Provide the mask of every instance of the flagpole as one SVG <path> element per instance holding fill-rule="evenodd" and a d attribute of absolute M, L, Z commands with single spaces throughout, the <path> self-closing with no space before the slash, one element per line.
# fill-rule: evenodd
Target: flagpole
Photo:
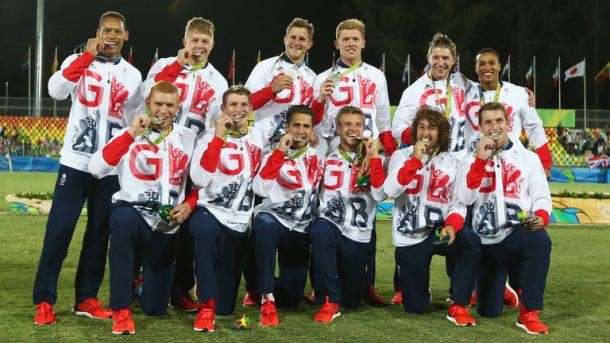
<path fill-rule="evenodd" d="M 562 72 L 561 66 L 560 57 L 558 57 L 558 95 L 559 109 L 561 110 L 562 107 L 561 102 L 561 82 L 562 84 L 561 75 L 561 70 Z"/>
<path fill-rule="evenodd" d="M 583 108 L 585 112 L 585 131 L 587 128 L 587 59 L 585 56 L 583 67 L 583 76 L 582 83 L 584 96 L 583 103 Z"/>
<path fill-rule="evenodd" d="M 235 48 L 234 50 L 233 48 L 233 57 L 232 55 L 233 63 L 233 74 L 232 83 L 233 87 L 235 85 L 236 69 Z"/>
<path fill-rule="evenodd" d="M 35 85 L 35 115 L 40 118 L 42 109 L 42 80 L 43 58 L 44 27 L 44 10 L 45 0 L 37 0 L 36 27 L 36 61 L 35 68 L 36 66 Z"/>
<path fill-rule="evenodd" d="M 32 114 L 31 92 L 31 46 L 28 46 L 28 59 L 27 63 L 28 71 L 28 116 L 31 116 Z"/>
<path fill-rule="evenodd" d="M 411 78 L 410 73 L 411 69 L 410 62 L 410 54 L 408 54 L 407 61 L 407 72 L 408 86 L 410 86 L 411 82 Z"/>
<path fill-rule="evenodd" d="M 56 99 L 53 99 L 53 117 L 56 117 L 57 106 L 57 102 Z M 58 49 L 57 51 L 57 46 L 55 46 L 54 62 L 53 62 L 55 66 L 55 62 L 57 61 L 57 55 Z"/>
<path fill-rule="evenodd" d="M 510 84 L 510 66 L 511 68 L 510 61 L 510 53 L 508 56 L 508 81 Z"/>
<path fill-rule="evenodd" d="M 536 84 L 537 80 L 536 73 L 536 56 L 534 56 L 533 63 L 533 87 L 534 95 L 537 94 L 536 91 Z"/>

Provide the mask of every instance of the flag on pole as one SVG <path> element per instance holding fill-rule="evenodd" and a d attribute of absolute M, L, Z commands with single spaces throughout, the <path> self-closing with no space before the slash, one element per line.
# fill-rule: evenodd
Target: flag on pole
<path fill-rule="evenodd" d="M 57 71 L 58 67 L 58 50 L 56 45 L 54 55 L 54 59 L 52 63 L 51 70 L 51 74 L 53 74 Z"/>
<path fill-rule="evenodd" d="M 508 55 L 507 61 L 504 66 L 502 70 L 501 79 L 505 79 L 510 73 L 510 55 Z"/>
<path fill-rule="evenodd" d="M 32 48 L 28 47 L 28 51 L 26 53 L 23 64 L 22 63 L 21 70 L 23 71 L 27 71 L 30 69 L 31 53 L 31 49 Z"/>
<path fill-rule="evenodd" d="M 571 78 L 582 77 L 584 77 L 585 69 L 585 59 L 577 64 L 570 68 L 565 71 L 565 77 L 564 81 L 566 81 Z"/>
<path fill-rule="evenodd" d="M 131 45 L 130 47 L 128 57 L 127 62 L 128 60 L 128 63 L 133 65 L 133 53 Z"/>
<path fill-rule="evenodd" d="M 385 75 L 385 53 L 382 53 L 382 59 L 381 64 L 379 68 Z"/>
<path fill-rule="evenodd" d="M 457 73 L 461 72 L 460 71 L 460 56 L 458 53 L 456 63 L 454 67 L 454 71 Z"/>
<path fill-rule="evenodd" d="M 422 70 L 420 77 L 421 76 L 422 76 L 428 73 L 430 69 L 430 68 L 429 64 L 426 64 Z"/>
<path fill-rule="evenodd" d="M 596 75 L 594 79 L 598 84 L 604 83 L 602 82 L 605 81 L 603 80 L 610 79 L 610 62 L 608 62 Z"/>
<path fill-rule="evenodd" d="M 534 58 L 525 76 L 526 78 L 526 84 L 528 88 L 531 88 L 532 82 L 535 78 L 536 77 L 535 62 L 535 55 Z"/>
<path fill-rule="evenodd" d="M 552 77 L 553 79 L 553 88 L 557 88 L 558 85 L 560 80 L 560 68 L 558 64 L 557 66 Z"/>
<path fill-rule="evenodd" d="M 232 85 L 235 85 L 235 62 L 236 64 L 235 57 L 235 49 L 233 49 L 232 56 L 231 60 L 230 61 L 229 69 L 227 77 L 228 80 L 232 80 Z"/>
<path fill-rule="evenodd" d="M 258 64 L 261 60 L 261 50 L 258 50 L 258 52 L 256 61 Z"/>
<path fill-rule="evenodd" d="M 333 50 L 332 57 L 332 63 L 331 63 L 333 67 L 336 65 L 336 58 L 335 53 Z"/>
<path fill-rule="evenodd" d="M 309 64 L 309 54 L 307 51 L 304 59 L 304 63 L 307 67 Z"/>
<path fill-rule="evenodd" d="M 407 82 L 408 76 L 408 75 L 410 72 L 410 53 L 407 57 L 407 59 L 403 70 L 402 81 L 403 84 Z"/>
<path fill-rule="evenodd" d="M 151 67 L 158 61 L 158 48 L 155 49 L 155 55 L 154 53 L 153 59 L 150 64 L 150 68 Z"/>

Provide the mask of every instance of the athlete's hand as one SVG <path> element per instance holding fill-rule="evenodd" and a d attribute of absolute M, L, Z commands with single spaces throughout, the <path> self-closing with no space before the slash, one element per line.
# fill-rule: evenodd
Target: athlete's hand
<path fill-rule="evenodd" d="M 320 91 L 317 100 L 320 103 L 325 103 L 331 95 L 334 89 L 335 84 L 333 80 L 329 78 L 322 83 L 320 87 Z"/>
<path fill-rule="evenodd" d="M 541 217 L 536 217 L 536 219 L 532 221 L 528 222 L 524 225 L 526 229 L 530 230 L 531 231 L 538 231 L 543 229 L 544 227 L 544 223 Z"/>
<path fill-rule="evenodd" d="M 94 37 L 96 38 L 89 38 L 87 42 L 86 51 L 90 53 L 91 55 L 96 56 L 101 52 L 104 46 L 104 42 L 102 38 L 98 37 Z"/>
<path fill-rule="evenodd" d="M 456 236 L 454 227 L 450 225 L 446 225 L 440 233 L 445 232 L 445 234 L 449 236 L 448 246 L 449 245 L 453 244 L 454 241 Z"/>
<path fill-rule="evenodd" d="M 133 138 L 137 137 L 138 136 L 148 128 L 150 124 L 150 118 L 148 115 L 144 114 L 139 114 L 141 115 L 135 115 L 129 128 L 128 127 L 128 131 Z"/>
<path fill-rule="evenodd" d="M 277 149 L 283 152 L 285 154 L 293 143 L 294 138 L 291 134 L 287 133 L 281 137 L 279 142 L 278 145 Z"/>
<path fill-rule="evenodd" d="M 525 88 L 526 93 L 528 94 L 528 98 L 527 101 L 529 106 L 533 108 L 535 108 L 536 104 L 536 100 L 534 92 L 527 88 Z"/>
<path fill-rule="evenodd" d="M 280 74 L 275 80 L 272 84 L 272 92 L 276 94 L 282 91 L 282 90 L 291 88 L 293 84 L 293 79 L 290 75 Z"/>
<path fill-rule="evenodd" d="M 476 147 L 476 153 L 478 158 L 485 160 L 489 159 L 492 153 L 495 149 L 497 145 L 497 141 L 492 138 L 489 136 L 481 136 L 480 140 Z"/>
<path fill-rule="evenodd" d="M 183 48 L 179 50 L 176 56 L 176 58 L 179 63 L 183 65 L 188 63 L 188 59 L 189 53 L 187 49 L 185 48 Z"/>
<path fill-rule="evenodd" d="M 215 135 L 219 138 L 224 140 L 228 128 L 232 125 L 233 121 L 231 117 L 223 113 L 221 113 L 216 120 L 215 125 Z"/>
<path fill-rule="evenodd" d="M 416 142 L 416 143 L 413 149 L 413 153 L 415 158 L 421 161 L 428 148 L 431 142 L 421 139 Z"/>
<path fill-rule="evenodd" d="M 370 159 L 379 157 L 379 141 L 373 138 L 369 138 L 364 141 L 364 142 L 366 149 L 366 155 L 371 158 L 369 158 L 370 161 Z"/>
<path fill-rule="evenodd" d="M 311 147 L 316 147 L 319 142 L 319 139 L 317 135 L 312 130 L 311 134 L 308 137 L 309 143 Z"/>
<path fill-rule="evenodd" d="M 181 203 L 175 207 L 169 212 L 176 223 L 176 225 L 179 224 L 183 223 L 190 215 L 192 211 L 191 207 L 187 204 L 185 203 Z"/>

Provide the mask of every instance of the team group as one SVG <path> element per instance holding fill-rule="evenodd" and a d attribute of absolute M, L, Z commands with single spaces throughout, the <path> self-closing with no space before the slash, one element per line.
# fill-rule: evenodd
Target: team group
<path fill-rule="evenodd" d="M 120 56 L 123 43 L 129 38 L 125 18 L 117 12 L 105 12 L 100 19 L 96 36 L 88 40 L 84 53 L 69 56 L 49 81 L 49 94 L 56 99 L 71 97 L 72 102 L 55 189 L 33 292 L 36 324 L 54 324 L 58 277 L 85 200 L 87 207 L 87 224 L 75 279 L 76 315 L 113 320 L 113 334 L 135 334 L 135 326 L 130 307 L 136 296 L 147 315 L 164 315 L 170 302 L 177 310 L 198 311 L 193 330 L 213 332 L 215 316 L 233 314 L 242 274 L 247 284 L 244 305 L 260 307 L 260 325 L 279 326 L 278 308 L 297 307 L 302 300 L 308 274 L 314 293 L 306 299 L 321 306 L 313 319 L 329 323 L 340 315 L 340 308 L 357 309 L 363 300 L 383 302 L 374 289 L 377 203 L 389 197 L 394 198 L 392 233 L 395 248 L 394 303 L 401 304 L 408 313 L 424 314 L 430 302 L 429 269 L 433 254 L 446 256 L 450 301 L 447 319 L 460 327 L 477 325 L 467 306 L 475 302 L 480 316 L 499 317 L 504 304 L 521 307 L 516 325 L 531 334 L 547 334 L 547 326 L 539 320 L 552 244 L 545 229 L 552 207 L 547 179 L 552 162 L 541 120 L 533 107 L 533 95 L 517 85 L 499 81 L 500 62 L 494 49 L 482 49 L 476 56 L 477 83 L 454 71 L 456 46 L 445 34 L 434 34 L 427 53 L 429 71 L 404 91 L 392 121 L 384 72 L 362 61 L 366 27 L 359 19 L 346 19 L 337 25 L 335 46 L 341 55 L 336 64 L 317 76 L 303 61 L 313 42 L 313 24 L 297 17 L 286 28 L 283 54 L 258 62 L 244 86 L 230 86 L 208 60 L 214 45 L 214 24 L 205 18 L 193 18 L 187 23 L 182 47 L 175 57 L 158 59 L 143 82 L 140 72 Z M 103 308 L 96 297 L 105 272 L 106 255 L 110 265 L 110 310 Z M 536 153 L 525 148 L 519 138 L 523 130 Z M 254 124 L 248 125 L 250 112 L 254 111 Z M 194 286 L 197 302 L 189 295 Z M 275 277 L 276 260 L 280 276 Z"/>

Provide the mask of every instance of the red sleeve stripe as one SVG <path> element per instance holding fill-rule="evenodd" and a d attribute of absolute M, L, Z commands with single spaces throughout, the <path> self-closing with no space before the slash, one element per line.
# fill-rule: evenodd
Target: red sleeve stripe
<path fill-rule="evenodd" d="M 463 228 L 464 224 L 464 219 L 461 215 L 456 213 L 452 213 L 446 218 L 445 223 L 447 225 L 451 225 L 454 229 L 455 234 L 456 234 Z"/>
<path fill-rule="evenodd" d="M 224 144 L 224 141 L 216 136 L 210 141 L 206 150 L 202 155 L 200 162 L 201 167 L 210 173 L 214 173 L 220 161 L 220 156 L 221 150 Z"/>
<path fill-rule="evenodd" d="M 386 178 L 386 174 L 381 161 L 381 158 L 373 158 L 370 162 L 370 171 L 371 185 L 375 188 L 381 188 Z"/>
<path fill-rule="evenodd" d="M 276 149 L 269 158 L 266 163 L 264 167 L 261 169 L 260 174 L 261 177 L 266 180 L 275 180 L 279 174 L 284 162 L 285 153 L 278 149 Z"/>
<path fill-rule="evenodd" d="M 321 103 L 316 100 L 314 100 L 311 105 L 310 108 L 313 110 L 314 114 L 314 125 L 318 125 L 323 119 L 325 108 L 325 104 Z"/>
<path fill-rule="evenodd" d="M 471 165 L 466 177 L 467 187 L 472 190 L 479 188 L 482 182 L 482 181 L 486 174 L 485 166 L 486 164 L 486 160 L 480 159 L 478 156 Z"/>
<path fill-rule="evenodd" d="M 190 193 L 191 194 L 188 194 L 184 201 L 193 211 L 195 207 L 196 207 L 198 199 L 198 190 L 196 189 L 192 189 Z"/>
<path fill-rule="evenodd" d="M 62 73 L 63 77 L 72 82 L 77 82 L 83 74 L 86 69 L 91 65 L 95 58 L 93 55 L 86 51 L 78 57 L 72 62 L 68 66 L 67 68 L 63 69 Z"/>
<path fill-rule="evenodd" d="M 412 144 L 412 139 L 411 135 L 412 129 L 409 127 L 407 127 L 403 132 L 401 136 L 401 141 L 405 144 L 409 145 Z"/>
<path fill-rule="evenodd" d="M 269 86 L 261 89 L 251 94 L 251 101 L 253 109 L 254 110 L 256 110 L 262 107 L 275 97 L 275 93 L 272 91 L 272 87 L 270 84 Z"/>
<path fill-rule="evenodd" d="M 399 170 L 397 177 L 399 183 L 403 186 L 407 186 L 414 178 L 417 172 L 423 165 L 421 161 L 413 156 L 409 160 L 405 162 L 404 166 Z"/>
<path fill-rule="evenodd" d="M 177 78 L 183 69 L 184 68 L 182 64 L 177 60 L 172 63 L 164 67 L 154 78 L 155 82 L 163 81 L 167 81 L 173 83 Z"/>
<path fill-rule="evenodd" d="M 115 139 L 102 148 L 102 156 L 105 162 L 110 165 L 115 167 L 119 163 L 121 159 L 129 150 L 130 145 L 134 142 L 134 139 L 128 131 L 126 131 L 120 136 Z"/>
<path fill-rule="evenodd" d="M 389 157 L 396 151 L 397 147 L 396 141 L 394 139 L 392 135 L 391 131 L 384 131 L 379 134 L 379 139 L 388 157 Z"/>

